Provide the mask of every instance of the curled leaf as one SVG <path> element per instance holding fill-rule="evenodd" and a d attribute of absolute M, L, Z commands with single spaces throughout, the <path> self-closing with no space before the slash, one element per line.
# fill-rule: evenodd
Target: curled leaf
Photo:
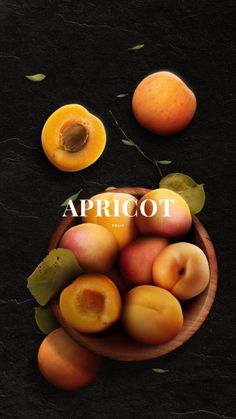
<path fill-rule="evenodd" d="M 46 75 L 41 73 L 37 73 L 39 74 L 30 75 L 26 75 L 25 77 L 30 80 L 34 82 L 39 82 L 45 79 L 46 77 Z"/>
<path fill-rule="evenodd" d="M 136 146 L 135 142 L 129 139 L 123 139 L 121 140 L 125 145 L 132 146 Z"/>
<path fill-rule="evenodd" d="M 82 270 L 78 263 L 74 254 L 68 249 L 57 248 L 50 251 L 50 252 L 36 268 L 32 274 L 27 278 L 27 287 L 32 295 L 38 303 L 42 306 L 46 305 L 55 295 L 75 279 L 82 271 Z"/>
<path fill-rule="evenodd" d="M 139 44 L 137 45 L 136 45 L 132 47 L 128 48 L 128 50 L 139 50 L 143 48 L 144 46 L 144 44 Z"/>
<path fill-rule="evenodd" d="M 153 368 L 152 370 L 156 373 L 160 373 L 160 374 L 168 372 L 170 370 L 166 370 L 159 368 Z"/>
<path fill-rule="evenodd" d="M 158 163 L 162 165 L 168 165 L 172 163 L 172 161 L 166 160 L 157 160 L 157 164 Z"/>
<path fill-rule="evenodd" d="M 115 96 L 118 98 L 123 98 L 129 95 L 127 94 L 129 93 L 125 93 L 123 94 L 119 94 Z"/>
<path fill-rule="evenodd" d="M 56 329 L 60 326 L 51 309 L 50 305 L 43 306 L 45 307 L 40 306 L 35 309 L 35 320 L 37 325 L 41 331 L 42 333 L 47 334 L 51 333 L 52 331 Z"/>
<path fill-rule="evenodd" d="M 180 194 L 184 198 L 188 205 L 192 213 L 195 214 L 199 213 L 202 209 L 204 205 L 205 201 L 205 193 L 203 184 L 198 184 L 189 176 L 182 173 L 172 173 L 162 178 L 159 184 L 159 187 L 162 188 L 170 189 Z"/>
<path fill-rule="evenodd" d="M 69 201 L 75 202 L 76 201 L 83 190 L 84 189 L 80 189 L 78 192 L 72 195 L 64 201 L 61 205 L 61 207 L 66 207 L 68 205 Z"/>
<path fill-rule="evenodd" d="M 114 186 L 110 186 L 106 188 L 105 191 L 108 191 L 116 189 L 116 187 Z"/>

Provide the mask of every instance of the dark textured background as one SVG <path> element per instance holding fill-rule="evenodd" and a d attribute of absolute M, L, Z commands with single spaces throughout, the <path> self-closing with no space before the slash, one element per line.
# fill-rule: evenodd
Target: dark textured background
<path fill-rule="evenodd" d="M 5 418 L 107 419 L 112 418 L 203 419 L 235 417 L 235 366 L 233 356 L 235 289 L 235 241 L 232 228 L 235 216 L 231 208 L 235 194 L 233 178 L 235 142 L 235 78 L 233 64 L 235 53 L 233 13 L 236 9 L 234 0 L 184 0 L 78 1 L 64 0 L 32 1 L 0 1 L 0 97 L 1 107 L 0 122 L 1 196 L 0 200 L 1 220 L 1 257 L 0 272 L 1 284 L 0 309 L 1 335 L 0 346 L 2 363 L 1 368 L 0 417 Z M 61 202 L 82 187 L 90 195 L 109 185 L 137 185 L 154 188 L 158 181 L 152 167 L 133 150 L 120 143 L 120 134 L 108 114 L 110 108 L 130 136 L 145 150 L 160 159 L 171 159 L 173 164 L 165 168 L 163 172 L 180 171 L 205 184 L 207 196 L 206 206 L 200 216 L 216 245 L 220 271 L 217 297 L 211 313 L 201 330 L 188 342 L 169 356 L 142 363 L 123 363 L 106 360 L 98 377 L 90 386 L 78 393 L 65 393 L 52 387 L 41 378 L 36 365 L 37 350 L 43 337 L 35 325 L 33 315 L 34 304 L 26 288 L 26 278 L 43 256 L 49 238 L 62 214 Z M 103 119 L 108 133 L 108 143 L 104 153 L 97 163 L 80 173 L 69 174 L 58 171 L 46 159 L 40 146 L 40 133 L 46 118 L 59 106 L 73 102 L 81 103 Z M 196 116 L 188 128 L 175 138 L 161 139 L 143 130 L 135 121 L 131 112 L 130 99 L 136 85 L 146 74 L 161 69 L 171 69 L 187 80 L 197 94 L 198 108 Z M 23 75 L 44 72 L 48 77 L 41 83 L 29 82 Z M 128 47 L 142 43 L 146 46 L 138 51 L 129 51 Z M 156 374 L 151 370 L 155 367 L 169 369 L 168 373 Z M 118 93 L 130 93 L 129 97 L 116 99 Z"/>

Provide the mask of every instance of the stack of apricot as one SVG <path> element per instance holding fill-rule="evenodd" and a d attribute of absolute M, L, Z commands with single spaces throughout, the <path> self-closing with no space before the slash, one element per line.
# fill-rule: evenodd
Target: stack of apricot
<path fill-rule="evenodd" d="M 120 319 L 127 334 L 136 341 L 148 344 L 161 344 L 175 337 L 183 326 L 183 313 L 180 302 L 200 294 L 207 287 L 209 280 L 209 266 L 206 256 L 200 248 L 186 241 L 176 241 L 184 238 L 191 228 L 192 218 L 188 205 L 180 195 L 168 189 L 157 189 L 149 192 L 135 203 L 135 197 L 126 193 L 108 192 L 96 195 L 91 200 L 81 224 L 75 226 L 66 231 L 61 239 L 59 246 L 71 250 L 75 255 L 84 272 L 61 292 L 59 303 L 62 316 L 70 326 L 82 333 L 99 333 L 109 328 Z M 97 217 L 97 203 L 105 199 L 109 204 L 109 217 L 105 212 Z M 163 212 L 166 200 L 173 204 L 169 209 L 169 214 Z M 154 214 L 151 204 L 154 200 L 157 210 Z M 124 212 L 124 202 L 127 208 Z"/>

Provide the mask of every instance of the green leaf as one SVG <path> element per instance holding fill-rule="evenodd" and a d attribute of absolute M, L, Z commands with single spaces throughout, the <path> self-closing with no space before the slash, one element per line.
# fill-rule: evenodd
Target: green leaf
<path fill-rule="evenodd" d="M 119 94 L 115 96 L 118 98 L 123 98 L 129 95 L 127 94 L 129 93 L 125 93 L 123 94 Z"/>
<path fill-rule="evenodd" d="M 172 173 L 162 178 L 159 184 L 159 187 L 162 188 L 170 189 L 180 194 L 185 200 L 189 206 L 190 210 L 194 215 L 200 212 L 204 206 L 205 200 L 205 193 L 203 184 L 198 184 L 189 176 L 182 173 Z"/>
<path fill-rule="evenodd" d="M 169 370 L 165 370 L 160 368 L 153 368 L 152 370 L 156 373 L 162 374 L 163 373 L 169 372 Z"/>
<path fill-rule="evenodd" d="M 128 48 L 128 50 L 139 50 L 143 48 L 144 46 L 144 44 L 139 44 L 137 45 L 136 45 L 132 47 Z"/>
<path fill-rule="evenodd" d="M 56 318 L 53 313 L 51 308 L 50 305 L 43 306 L 45 307 L 40 306 L 35 309 L 35 320 L 37 325 L 41 331 L 42 333 L 47 334 L 51 333 L 54 330 L 60 327 L 60 326 Z"/>
<path fill-rule="evenodd" d="M 78 192 L 72 195 L 64 201 L 61 205 L 61 207 L 66 207 L 71 199 L 72 202 L 76 201 L 83 190 L 84 189 L 80 189 Z"/>
<path fill-rule="evenodd" d="M 39 74 L 30 75 L 26 75 L 25 77 L 30 80 L 34 82 L 39 82 L 45 79 L 46 77 L 46 75 L 41 73 L 37 73 Z"/>
<path fill-rule="evenodd" d="M 82 270 L 78 263 L 74 254 L 70 250 L 59 248 L 50 251 L 50 252 L 27 279 L 27 287 L 33 296 L 40 305 L 44 306 L 60 291 L 75 279 L 82 271 Z"/>
<path fill-rule="evenodd" d="M 161 161 L 157 160 L 157 163 L 163 165 L 168 165 L 172 163 L 172 161 L 166 160 L 159 160 Z"/>
<path fill-rule="evenodd" d="M 120 140 L 126 145 L 131 146 L 136 146 L 135 142 L 131 140 L 124 139 Z"/>

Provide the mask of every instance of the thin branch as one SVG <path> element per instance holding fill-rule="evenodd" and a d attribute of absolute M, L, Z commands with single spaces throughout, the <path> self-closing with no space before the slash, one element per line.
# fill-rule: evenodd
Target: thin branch
<path fill-rule="evenodd" d="M 126 140 L 131 141 L 132 141 L 133 145 L 140 154 L 147 160 L 154 165 L 155 165 L 156 168 L 161 179 L 163 176 L 163 175 L 157 160 L 153 160 L 143 152 L 143 150 L 132 140 L 131 140 L 120 125 L 116 118 L 111 110 L 109 110 L 110 115 L 120 131 L 122 133 Z"/>

